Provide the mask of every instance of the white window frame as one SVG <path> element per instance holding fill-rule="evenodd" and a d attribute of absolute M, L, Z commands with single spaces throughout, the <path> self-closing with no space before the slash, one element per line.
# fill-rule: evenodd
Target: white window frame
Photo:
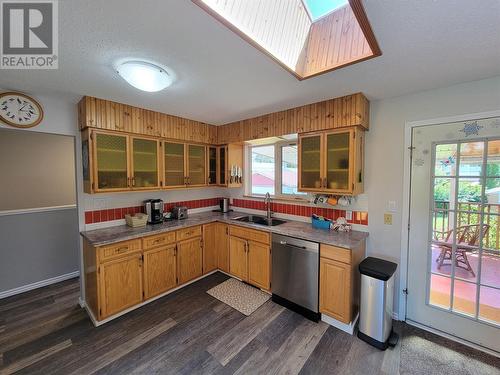
<path fill-rule="evenodd" d="M 247 145 L 245 151 L 247 163 L 245 183 L 245 196 L 264 197 L 266 194 L 257 194 L 252 192 L 252 149 L 255 148 L 267 146 L 274 146 L 275 168 L 275 184 L 274 188 L 275 194 L 271 195 L 271 198 L 283 200 L 299 200 L 308 201 L 309 194 L 282 194 L 282 147 L 287 146 L 298 146 L 298 139 L 293 140 L 286 140 L 264 144 L 252 145 Z"/>

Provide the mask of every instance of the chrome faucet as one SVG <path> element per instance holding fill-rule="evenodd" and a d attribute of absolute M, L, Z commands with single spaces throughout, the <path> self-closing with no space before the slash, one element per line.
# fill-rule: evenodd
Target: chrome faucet
<path fill-rule="evenodd" d="M 265 202 L 267 213 L 267 219 L 270 220 L 271 220 L 272 216 L 271 205 L 271 197 L 268 191 L 265 196 Z"/>

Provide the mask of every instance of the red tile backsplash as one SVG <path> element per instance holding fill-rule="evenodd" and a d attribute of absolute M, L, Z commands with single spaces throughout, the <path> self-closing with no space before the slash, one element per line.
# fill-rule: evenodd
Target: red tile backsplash
<path fill-rule="evenodd" d="M 271 207 L 274 212 L 300 216 L 309 217 L 314 214 L 326 217 L 335 220 L 346 215 L 346 211 L 337 209 L 293 204 L 286 204 L 273 202 Z M 233 199 L 233 207 L 247 208 L 259 210 L 265 210 L 265 206 L 264 202 L 260 200 L 244 199 Z M 349 223 L 365 225 L 368 225 L 368 213 L 363 211 L 353 211 L 352 220 L 348 220 Z"/>
<path fill-rule="evenodd" d="M 314 214 L 336 220 L 340 217 L 345 217 L 346 211 L 337 209 L 303 205 L 272 202 L 271 207 L 274 212 L 299 216 L 308 217 Z M 114 220 L 123 219 L 126 214 L 132 214 L 142 212 L 142 206 L 127 207 L 103 210 L 89 211 L 85 211 L 85 224 L 95 223 Z M 175 206 L 186 206 L 190 209 L 217 206 L 221 198 L 210 198 L 205 199 L 175 202 L 166 202 L 164 205 L 164 210 L 169 211 Z M 233 207 L 247 208 L 258 210 L 265 210 L 265 204 L 262 200 L 244 199 L 233 199 Z M 368 213 L 363 211 L 353 211 L 352 216 L 352 220 L 348 220 L 349 223 L 365 225 L 368 225 Z"/>

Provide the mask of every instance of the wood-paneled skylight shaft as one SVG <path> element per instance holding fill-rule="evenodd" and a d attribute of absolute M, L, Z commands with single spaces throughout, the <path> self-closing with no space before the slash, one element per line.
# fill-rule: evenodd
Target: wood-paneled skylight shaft
<path fill-rule="evenodd" d="M 381 55 L 380 49 L 371 28 L 360 0 L 337 0 L 329 2 L 330 7 L 319 7 L 311 0 L 276 0 L 272 1 L 252 0 L 191 0 L 252 45 L 270 57 L 300 80 L 314 76 Z"/>

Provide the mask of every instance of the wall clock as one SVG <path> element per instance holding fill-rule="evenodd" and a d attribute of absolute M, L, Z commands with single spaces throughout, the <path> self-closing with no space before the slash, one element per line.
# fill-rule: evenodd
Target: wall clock
<path fill-rule="evenodd" d="M 24 94 L 13 92 L 0 93 L 0 121 L 1 121 L 11 126 L 19 128 L 27 128 L 36 126 L 43 120 L 43 111 L 41 105 L 34 99 Z"/>

